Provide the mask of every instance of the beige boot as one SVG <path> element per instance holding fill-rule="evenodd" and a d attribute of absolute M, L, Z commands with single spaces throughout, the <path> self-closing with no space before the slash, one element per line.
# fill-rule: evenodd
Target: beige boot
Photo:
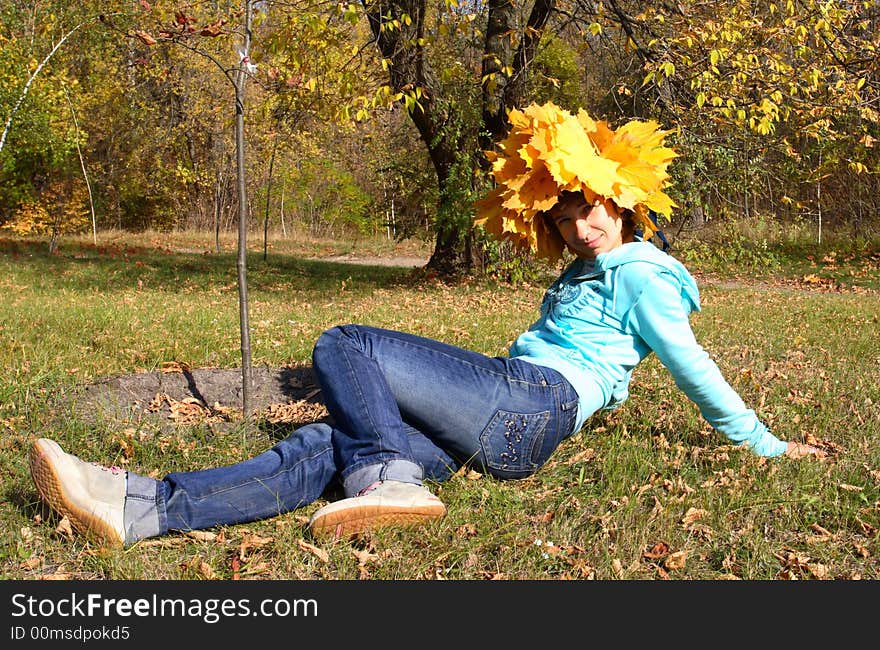
<path fill-rule="evenodd" d="M 446 514 L 446 506 L 424 486 L 392 480 L 376 482 L 356 496 L 339 500 L 321 508 L 314 513 L 308 526 L 315 537 L 332 535 L 337 538 L 349 538 L 365 531 L 384 526 L 397 525 L 414 525 L 442 517 Z"/>
<path fill-rule="evenodd" d="M 44 437 L 34 441 L 29 454 L 29 461 L 31 476 L 42 499 L 55 511 L 68 518 L 74 530 L 100 542 L 123 546 L 125 538 L 123 518 L 126 490 L 126 472 L 120 468 L 103 466 L 85 462 L 70 454 L 65 453 L 57 443 Z"/>

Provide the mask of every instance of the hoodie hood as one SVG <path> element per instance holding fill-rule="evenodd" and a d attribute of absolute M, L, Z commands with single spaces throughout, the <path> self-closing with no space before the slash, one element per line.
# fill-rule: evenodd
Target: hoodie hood
<path fill-rule="evenodd" d="M 609 252 L 598 255 L 589 275 L 600 274 L 627 264 L 637 263 L 654 265 L 672 273 L 679 281 L 682 288 L 682 294 L 690 303 L 693 310 L 700 311 L 699 291 L 695 280 L 681 262 L 649 242 L 636 241 L 624 244 Z"/>

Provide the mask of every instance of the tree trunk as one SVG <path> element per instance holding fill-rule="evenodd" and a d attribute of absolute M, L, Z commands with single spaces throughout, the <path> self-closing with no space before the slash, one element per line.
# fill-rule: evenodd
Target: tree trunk
<path fill-rule="evenodd" d="M 280 200 L 280 222 L 282 230 L 282 234 L 286 239 L 287 235 L 284 213 L 284 203 L 286 184 L 283 183 L 282 186 Z"/>
<path fill-rule="evenodd" d="M 687 183 L 691 190 L 691 193 L 694 197 L 693 204 L 690 211 L 690 217 L 692 225 L 695 229 L 701 229 L 705 224 L 705 216 L 702 201 L 702 194 L 697 187 L 697 182 L 693 170 L 689 168 L 686 173 L 686 177 Z"/>
<path fill-rule="evenodd" d="M 88 193 L 92 224 L 93 240 L 94 245 L 97 246 L 96 216 L 91 185 L 87 172 L 85 162 L 79 142 L 80 131 L 78 122 L 73 104 L 66 86 L 64 86 L 64 91 L 66 100 L 70 109 L 75 130 L 76 142 L 76 147 L 84 179 Z"/>
<path fill-rule="evenodd" d="M 508 109 L 518 106 L 522 101 L 528 69 L 535 56 L 537 47 L 555 5 L 555 0 L 535 0 L 515 53 L 511 33 L 516 23 L 517 3 L 512 0 L 489 0 L 488 5 L 488 18 L 482 67 L 482 128 L 480 132 L 480 148 L 486 150 L 491 149 L 494 144 L 505 137 L 509 130 L 506 113 Z M 504 69 L 511 71 L 509 77 Z"/>
<path fill-rule="evenodd" d="M 452 228 L 444 230 L 437 230 L 434 249 L 425 268 L 444 277 L 453 277 L 461 275 L 473 267 L 473 261 L 467 257 L 470 248 L 463 243 L 462 239 L 467 237 L 467 233 L 463 233 L 461 228 Z"/>
<path fill-rule="evenodd" d="M 452 99 L 441 97 L 441 87 L 424 56 L 423 41 L 427 0 L 363 0 L 363 5 L 376 43 L 383 57 L 389 60 L 389 83 L 394 92 L 411 93 L 416 89 L 421 91 L 416 104 L 410 107 L 410 117 L 427 149 L 437 176 L 440 197 L 437 214 L 435 247 L 426 268 L 442 275 L 456 275 L 473 269 L 473 231 L 469 198 L 475 178 L 474 171 L 486 168 L 484 157 L 479 154 L 479 149 L 489 149 L 509 132 L 506 113 L 520 98 L 526 73 L 555 4 L 555 0 L 535 0 L 515 52 L 512 46 L 518 12 L 517 3 L 512 0 L 490 0 L 488 4 L 488 23 L 484 48 L 483 74 L 494 73 L 494 85 L 483 88 L 481 124 L 467 123 L 465 112 Z M 391 29 L 383 27 L 393 21 L 398 21 Z"/>
<path fill-rule="evenodd" d="M 509 31 L 516 14 L 515 3 L 510 0 L 489 0 L 488 5 L 488 18 L 481 75 L 482 82 L 482 121 L 485 128 L 480 135 L 480 148 L 486 150 L 491 149 L 494 143 L 507 132 L 505 93 L 508 83 L 508 77 L 502 70 L 512 62 L 512 41 Z"/>
<path fill-rule="evenodd" d="M 379 0 L 371 3 L 365 0 L 364 5 L 374 38 L 382 55 L 391 61 L 389 68 L 389 83 L 395 92 L 412 93 L 416 89 L 422 90 L 416 104 L 410 108 L 409 115 L 427 149 L 437 176 L 440 193 L 435 248 L 426 267 L 442 275 L 456 275 L 470 269 L 470 260 L 466 259 L 464 242 L 471 226 L 462 219 L 454 204 L 456 197 L 452 181 L 455 165 L 462 153 L 468 151 L 466 129 L 461 128 L 463 118 L 454 103 L 441 98 L 440 86 L 424 55 L 423 41 L 426 0 Z M 394 20 L 399 20 L 399 27 L 384 30 L 383 25 Z M 410 20 L 401 19 L 405 14 Z"/>
<path fill-rule="evenodd" d="M 238 275 L 242 370 L 242 401 L 243 416 L 246 422 L 251 418 L 252 361 L 249 331 L 248 303 L 246 268 L 248 202 L 247 198 L 245 158 L 244 114 L 245 84 L 247 79 L 251 41 L 252 9 L 251 0 L 244 0 L 245 21 L 244 28 L 245 32 L 243 52 L 235 77 L 235 129 L 238 197 L 239 201 L 239 221 L 237 265 Z"/>
<path fill-rule="evenodd" d="M 222 212 L 222 203 L 225 192 L 225 185 L 222 167 L 218 173 L 216 182 L 214 202 L 214 225 L 215 249 L 218 256 L 222 251 L 220 241 L 221 218 Z"/>
<path fill-rule="evenodd" d="M 268 257 L 268 228 L 270 208 L 271 188 L 273 173 L 274 163 L 276 155 L 277 145 L 277 138 L 273 143 L 268 172 L 268 177 L 266 187 L 266 201 L 264 217 L 263 240 L 263 260 L 266 261 Z"/>

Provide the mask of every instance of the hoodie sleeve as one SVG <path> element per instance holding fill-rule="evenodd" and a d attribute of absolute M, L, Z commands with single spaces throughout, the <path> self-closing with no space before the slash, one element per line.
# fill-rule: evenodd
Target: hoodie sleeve
<path fill-rule="evenodd" d="M 671 272 L 663 271 L 649 281 L 631 309 L 628 322 L 635 333 L 644 340 L 671 374 L 676 384 L 698 407 L 702 416 L 715 428 L 735 444 L 748 446 L 759 456 L 777 456 L 785 451 L 787 444 L 774 436 L 723 377 L 716 364 L 696 340 L 690 325 L 680 284 Z"/>

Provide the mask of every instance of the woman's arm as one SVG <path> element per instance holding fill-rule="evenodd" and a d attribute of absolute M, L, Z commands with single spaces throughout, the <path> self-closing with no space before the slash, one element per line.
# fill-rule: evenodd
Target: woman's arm
<path fill-rule="evenodd" d="M 676 384 L 699 408 L 702 415 L 713 427 L 738 445 L 748 445 L 757 455 L 799 457 L 809 453 L 801 443 L 787 443 L 774 436 L 723 377 L 717 365 L 696 340 L 690 325 L 677 279 L 671 273 L 661 272 L 651 279 L 631 310 L 629 321 L 635 333 L 643 339 L 671 374 Z"/>

